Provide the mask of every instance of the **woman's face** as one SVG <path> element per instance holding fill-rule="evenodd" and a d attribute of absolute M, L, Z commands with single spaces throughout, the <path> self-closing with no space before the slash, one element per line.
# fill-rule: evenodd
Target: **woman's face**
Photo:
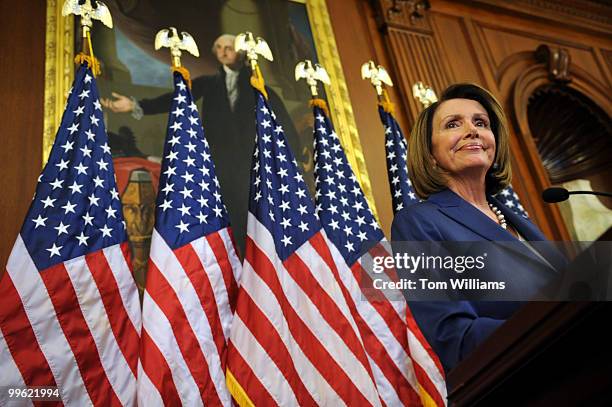
<path fill-rule="evenodd" d="M 469 176 L 473 174 L 481 175 L 482 171 L 486 172 L 491 166 L 495 157 L 496 146 L 495 138 L 490 125 L 490 120 L 486 111 L 479 102 L 468 99 L 451 99 L 441 103 L 434 115 L 432 123 L 432 152 L 436 165 L 449 172 L 451 176 Z"/>

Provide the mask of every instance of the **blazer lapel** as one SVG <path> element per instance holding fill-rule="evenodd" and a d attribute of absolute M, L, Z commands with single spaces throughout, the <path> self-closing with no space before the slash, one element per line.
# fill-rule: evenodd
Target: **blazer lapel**
<path fill-rule="evenodd" d="M 494 197 L 489 197 L 492 203 L 500 209 L 506 218 L 525 239 L 530 242 L 535 242 L 535 245 L 531 245 L 557 270 L 562 270 L 567 264 L 567 259 L 555 244 L 550 242 L 542 232 L 531 222 L 504 205 L 500 201 Z"/>
<path fill-rule="evenodd" d="M 437 205 L 442 213 L 487 240 L 494 241 L 499 241 L 518 240 L 502 229 L 494 222 L 476 208 L 467 202 L 449 189 L 430 195 L 429 201 Z"/>
<path fill-rule="evenodd" d="M 443 214 L 477 234 L 481 236 L 486 240 L 500 242 L 514 242 L 503 246 L 513 251 L 545 266 L 546 269 L 551 270 L 550 266 L 535 254 L 510 233 L 502 228 L 479 210 L 449 189 L 430 195 L 429 201 L 437 205 Z M 506 207 L 494 198 L 490 197 L 492 203 L 499 208 L 510 223 L 517 228 L 518 232 L 528 241 L 547 241 L 546 237 L 529 222 Z M 557 267 L 560 263 L 557 256 L 547 253 L 542 253 L 538 250 L 542 255 L 553 267 Z"/>

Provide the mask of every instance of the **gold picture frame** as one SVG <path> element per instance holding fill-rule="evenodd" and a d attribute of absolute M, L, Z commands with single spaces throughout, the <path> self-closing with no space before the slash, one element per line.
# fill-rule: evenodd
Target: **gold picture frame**
<path fill-rule="evenodd" d="M 360 183 L 367 200 L 375 216 L 377 215 L 370 182 L 345 79 L 341 60 L 337 58 L 338 52 L 331 22 L 325 0 L 287 0 L 298 2 L 306 5 L 309 20 L 319 61 L 327 70 L 332 81 L 327 91 L 331 117 L 346 153 L 348 159 Z M 47 0 L 44 112 L 43 149 L 43 165 L 47 161 L 57 129 L 60 124 L 67 97 L 74 75 L 74 16 L 64 17 L 60 14 L 64 0 Z"/>

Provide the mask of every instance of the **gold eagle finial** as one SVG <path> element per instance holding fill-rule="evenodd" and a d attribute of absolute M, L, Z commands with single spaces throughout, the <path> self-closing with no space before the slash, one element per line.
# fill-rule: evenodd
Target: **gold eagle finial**
<path fill-rule="evenodd" d="M 164 47 L 170 48 L 173 67 L 181 67 L 181 63 L 180 58 L 182 54 L 181 50 L 188 52 L 196 57 L 199 57 L 199 51 L 194 39 L 190 34 L 184 31 L 179 35 L 177 29 L 174 27 L 169 27 L 169 29 L 162 29 L 156 34 L 154 46 L 156 51 Z"/>
<path fill-rule="evenodd" d="M 306 83 L 310 86 L 310 90 L 313 98 L 318 97 L 317 86 L 318 81 L 319 81 L 325 84 L 330 85 L 331 82 L 327 72 L 322 66 L 318 64 L 314 64 L 308 59 L 298 63 L 295 68 L 295 80 L 298 81 L 301 79 L 306 79 Z"/>

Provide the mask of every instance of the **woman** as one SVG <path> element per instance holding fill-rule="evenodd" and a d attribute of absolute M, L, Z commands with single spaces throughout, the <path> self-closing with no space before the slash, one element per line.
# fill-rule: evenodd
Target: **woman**
<path fill-rule="evenodd" d="M 393 221 L 392 241 L 514 241 L 532 256 L 529 260 L 519 254 L 504 256 L 496 270 L 485 268 L 482 272 L 492 279 L 499 277 L 490 273 L 505 273 L 504 277 L 524 279 L 519 289 L 536 290 L 552 278 L 561 260 L 550 253 L 538 253 L 527 241 L 547 240 L 534 224 L 510 210 L 492 196 L 510 184 L 511 175 L 508 128 L 502 108 L 495 98 L 483 88 L 470 84 L 456 84 L 445 90 L 439 101 L 426 108 L 419 116 L 410 138 L 408 166 L 415 192 L 425 201 L 410 206 L 397 213 Z M 452 368 L 517 310 L 520 304 L 515 302 L 456 301 L 436 302 L 412 301 L 411 309 L 424 334 L 438 355 L 446 371 Z M 534 272 L 536 262 L 543 271 Z"/>

